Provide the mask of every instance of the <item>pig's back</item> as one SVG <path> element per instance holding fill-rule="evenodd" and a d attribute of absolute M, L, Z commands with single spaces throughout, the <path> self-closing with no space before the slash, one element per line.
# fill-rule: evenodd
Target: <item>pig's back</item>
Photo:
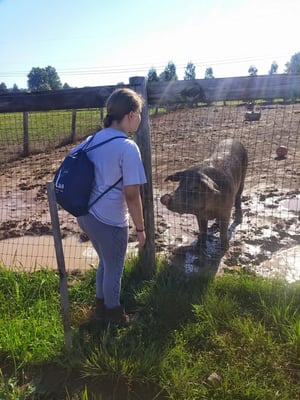
<path fill-rule="evenodd" d="M 210 160 L 216 163 L 221 163 L 228 159 L 234 162 L 238 162 L 242 165 L 247 165 L 247 152 L 245 148 L 242 143 L 237 140 L 233 139 L 226 139 L 217 144 L 210 158 Z"/>
<path fill-rule="evenodd" d="M 248 158 L 247 151 L 243 145 L 237 140 L 231 139 L 227 139 L 220 142 L 215 148 L 210 158 L 203 161 L 203 171 L 214 180 L 223 191 L 235 193 L 238 189 L 245 176 L 248 162 Z"/>

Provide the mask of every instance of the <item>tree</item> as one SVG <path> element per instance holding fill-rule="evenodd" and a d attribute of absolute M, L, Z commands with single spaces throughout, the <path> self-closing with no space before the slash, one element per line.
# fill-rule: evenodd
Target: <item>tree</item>
<path fill-rule="evenodd" d="M 289 74 L 300 74 L 300 52 L 297 53 L 296 53 L 291 57 L 290 61 L 285 64 L 286 69 L 285 72 Z"/>
<path fill-rule="evenodd" d="M 184 80 L 194 80 L 196 77 L 195 68 L 194 64 L 190 61 L 189 61 L 185 69 Z"/>
<path fill-rule="evenodd" d="M 16 84 L 14 84 L 12 88 L 12 92 L 20 92 L 20 90 Z"/>
<path fill-rule="evenodd" d="M 252 76 L 257 76 L 257 72 L 258 72 L 257 68 L 253 65 L 251 65 L 248 70 L 249 75 Z"/>
<path fill-rule="evenodd" d="M 28 78 L 28 89 L 31 91 L 37 91 L 48 90 L 61 89 L 62 85 L 58 75 L 54 67 L 49 66 L 45 68 L 33 67 L 30 72 L 27 76 Z"/>
<path fill-rule="evenodd" d="M 70 85 L 68 83 L 64 83 L 63 88 L 64 89 L 71 89 Z"/>
<path fill-rule="evenodd" d="M 159 80 L 159 79 L 156 69 L 153 67 L 151 67 L 148 72 L 147 79 L 148 82 L 158 82 Z"/>
<path fill-rule="evenodd" d="M 36 67 L 31 69 L 30 73 L 27 75 L 28 79 L 28 88 L 30 91 L 34 91 L 49 90 L 51 89 L 47 81 L 47 74 L 44 68 L 43 68 Z"/>
<path fill-rule="evenodd" d="M 176 68 L 175 64 L 171 61 L 169 61 L 163 72 L 159 75 L 159 80 L 162 81 L 177 81 L 178 79 L 176 72 Z"/>
<path fill-rule="evenodd" d="M 51 89 L 54 90 L 62 89 L 62 84 L 58 75 L 56 69 L 50 66 L 46 66 L 45 70 L 47 74 L 47 81 Z"/>
<path fill-rule="evenodd" d="M 214 78 L 213 71 L 212 67 L 208 67 L 207 69 L 206 67 L 205 75 L 205 79 L 212 79 Z"/>
<path fill-rule="evenodd" d="M 278 69 L 278 65 L 276 61 L 273 61 L 270 68 L 269 72 L 269 76 L 270 75 L 276 74 Z"/>
<path fill-rule="evenodd" d="M 8 91 L 6 84 L 3 82 L 1 82 L 0 85 L 0 94 L 7 93 Z"/>

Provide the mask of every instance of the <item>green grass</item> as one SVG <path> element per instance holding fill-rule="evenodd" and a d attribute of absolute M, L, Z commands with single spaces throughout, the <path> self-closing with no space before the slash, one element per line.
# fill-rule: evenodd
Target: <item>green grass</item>
<path fill-rule="evenodd" d="M 300 397 L 300 317 L 299 313 L 300 283 L 289 284 L 279 280 L 269 280 L 244 272 L 232 274 L 228 273 L 219 278 L 203 274 L 187 275 L 181 271 L 158 260 L 156 273 L 149 281 L 143 278 L 143 270 L 137 259 L 126 264 L 123 282 L 122 298 L 129 310 L 139 314 L 138 321 L 126 328 L 92 326 L 88 329 L 82 329 L 80 323 L 93 301 L 95 282 L 95 269 L 85 274 L 78 273 L 69 276 L 69 288 L 73 341 L 72 352 L 65 351 L 58 290 L 59 278 L 55 272 L 44 271 L 29 273 L 8 271 L 4 266 L 0 269 L 0 366 L 0 398 L 25 400 L 54 398 L 58 400 L 113 399 L 160 399 L 257 400 L 280 399 L 293 400 Z"/>
<path fill-rule="evenodd" d="M 29 112 L 28 122 L 29 138 L 30 142 L 41 141 L 58 141 L 71 135 L 72 117 L 72 110 L 63 110 L 61 111 L 33 112 Z M 23 143 L 24 130 L 23 129 L 23 113 L 19 112 L 15 113 L 0 113 L 0 143 L 5 143 L 5 145 L 11 145 Z M 87 109 L 85 110 L 77 110 L 76 117 L 76 137 L 80 138 L 85 135 L 89 134 L 98 130 L 101 124 L 100 112 L 99 109 Z"/>
<path fill-rule="evenodd" d="M 60 303 L 57 291 L 58 279 L 56 275 L 49 271 L 41 271 L 32 273 L 18 272 L 11 272 L 1 267 L 0 273 L 0 351 L 4 356 L 6 362 L 12 361 L 14 365 L 18 366 L 29 363 L 35 363 L 50 359 L 55 355 L 60 353 L 63 347 L 64 340 L 60 318 Z"/>

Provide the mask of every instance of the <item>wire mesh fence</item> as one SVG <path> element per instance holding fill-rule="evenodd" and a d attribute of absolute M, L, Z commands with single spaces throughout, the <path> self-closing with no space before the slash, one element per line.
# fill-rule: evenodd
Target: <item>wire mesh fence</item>
<path fill-rule="evenodd" d="M 194 247 L 199 232 L 196 217 L 186 213 L 182 215 L 168 210 L 159 200 L 163 194 L 173 192 L 179 183 L 165 182 L 165 178 L 172 173 L 192 167 L 209 157 L 215 145 L 223 139 L 234 138 L 242 142 L 248 151 L 249 162 L 242 199 L 243 223 L 230 227 L 230 247 L 222 259 L 225 266 L 232 268 L 246 266 L 269 274 L 277 268 L 291 264 L 295 267 L 299 258 L 300 232 L 300 199 L 299 180 L 300 148 L 299 137 L 300 104 L 259 104 L 255 107 L 261 113 L 258 121 L 248 121 L 246 117 L 247 109 L 245 105 L 220 103 L 210 106 L 178 109 L 171 111 L 163 111 L 150 116 L 150 126 L 152 145 L 152 170 L 155 212 L 155 230 L 156 250 L 167 255 L 177 253 L 180 258 L 183 254 L 178 249 Z M 101 125 L 101 109 L 77 110 L 75 117 L 72 110 L 28 113 L 28 121 L 24 125 L 24 113 L 0 113 L 1 174 L 0 179 L 1 208 L 0 213 L 0 254 L 4 265 L 30 269 L 42 266 L 56 267 L 56 263 L 45 183 L 52 178 L 59 164 L 75 141 L 97 130 Z M 81 233 L 74 217 L 59 209 L 62 236 L 67 269 L 87 269 L 98 261 L 91 244 Z M 208 246 L 216 244 L 219 234 L 211 220 L 209 224 Z M 286 157 L 278 157 L 275 150 L 281 145 L 285 145 L 288 151 Z M 201 267 L 202 258 L 195 251 L 192 256 L 192 264 Z M 24 127 L 28 126 L 29 139 L 24 141 Z M 28 145 L 29 155 L 24 157 L 24 143 Z M 295 268 L 290 272 L 296 280 L 299 273 Z M 277 258 L 277 264 L 271 260 L 275 253 Z M 133 236 L 129 247 L 134 249 Z"/>
<path fill-rule="evenodd" d="M 73 144 L 99 129 L 102 123 L 103 111 L 98 109 L 75 110 L 21 113 L 6 113 L 0 114 L 1 171 L 0 182 L 1 203 L 0 218 L 0 248 L 1 260 L 5 265 L 29 269 L 38 268 L 47 266 L 52 268 L 56 266 L 55 253 L 46 189 L 46 182 L 53 179 L 54 174 L 60 163 Z M 59 210 L 62 223 L 61 228 L 65 250 L 66 263 L 69 268 L 84 268 L 96 258 L 89 246 L 82 248 L 77 245 L 80 233 L 74 218 L 62 210 Z M 29 154 L 25 157 L 24 152 L 26 146 Z"/>
<path fill-rule="evenodd" d="M 181 215 L 168 210 L 160 201 L 162 194 L 175 192 L 179 182 L 165 182 L 165 178 L 169 175 L 196 165 L 208 157 L 217 143 L 226 138 L 238 139 L 248 150 L 249 162 L 242 199 L 243 223 L 236 226 L 232 223 L 231 239 L 229 249 L 222 259 L 222 265 L 229 268 L 248 267 L 268 275 L 280 271 L 288 270 L 290 279 L 299 279 L 300 273 L 299 245 L 300 241 L 300 192 L 299 188 L 300 170 L 300 138 L 300 105 L 271 104 L 256 106 L 256 112 L 261 113 L 258 121 L 247 121 L 247 106 L 233 105 L 185 109 L 156 116 L 151 121 L 151 128 L 154 166 L 153 174 L 156 215 L 157 249 L 169 252 L 179 248 L 188 250 L 193 244 L 195 250 L 199 231 L 196 216 L 187 214 Z M 213 256 L 219 233 L 215 231 L 216 225 L 211 223 L 208 238 L 208 254 L 204 257 L 205 261 L 194 250 L 187 260 L 186 251 L 178 254 L 184 253 L 186 268 L 201 267 Z M 276 152 L 279 146 L 286 146 L 288 154 L 279 158 Z"/>
<path fill-rule="evenodd" d="M 17 159 L 23 156 L 27 156 L 41 152 L 50 151 L 55 148 L 64 144 L 71 143 L 97 130 L 101 126 L 103 115 L 103 109 L 84 109 L 80 110 L 69 110 L 57 111 L 35 112 L 27 112 L 5 113 L 0 114 L 0 145 L 1 151 L 0 164 Z"/>

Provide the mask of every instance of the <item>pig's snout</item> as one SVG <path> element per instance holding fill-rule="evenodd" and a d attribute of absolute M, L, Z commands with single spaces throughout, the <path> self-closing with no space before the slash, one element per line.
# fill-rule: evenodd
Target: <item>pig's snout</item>
<path fill-rule="evenodd" d="M 171 201 L 172 196 L 170 194 L 167 194 L 163 195 L 160 199 L 161 203 L 167 207 L 168 207 Z"/>

